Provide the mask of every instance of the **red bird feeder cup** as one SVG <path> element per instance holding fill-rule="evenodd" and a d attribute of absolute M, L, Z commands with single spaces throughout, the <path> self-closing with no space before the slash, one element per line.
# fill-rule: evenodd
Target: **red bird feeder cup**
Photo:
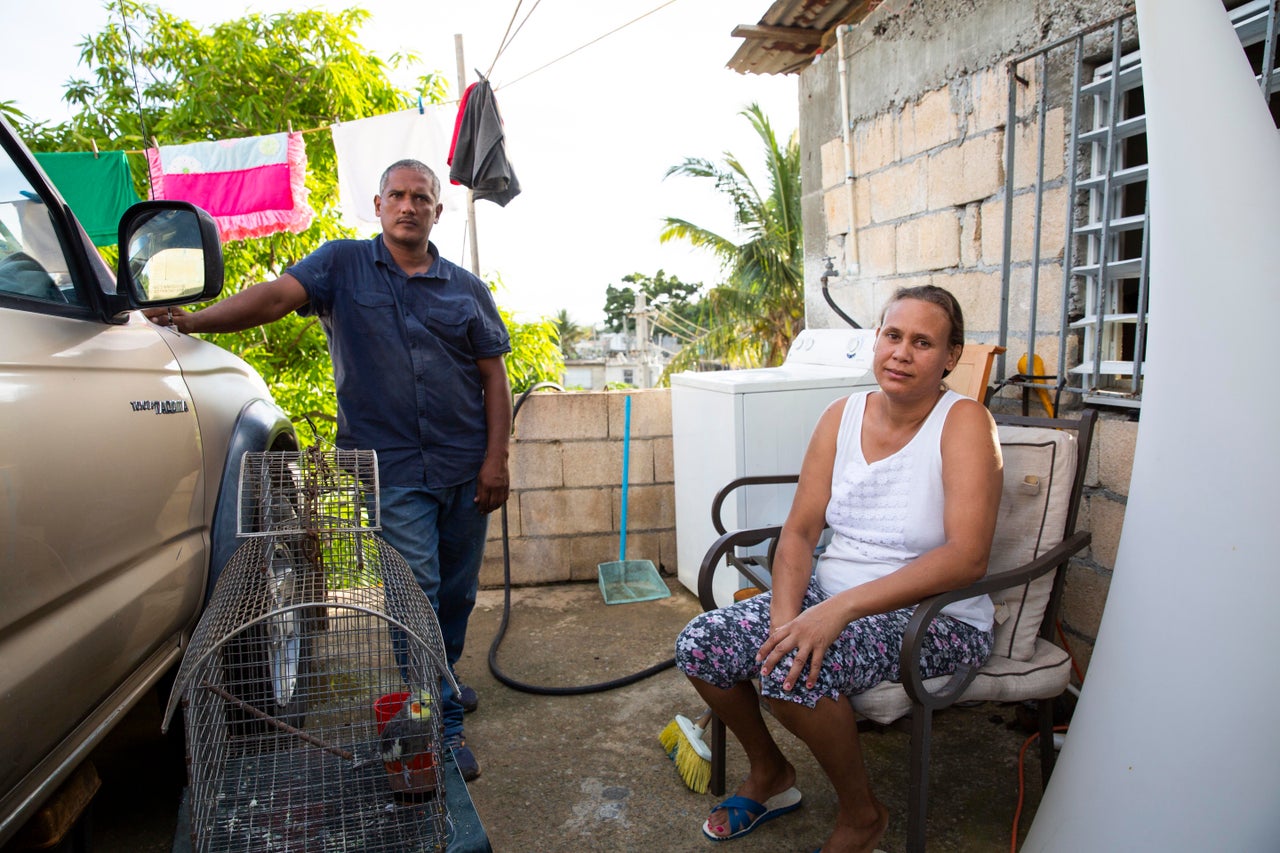
<path fill-rule="evenodd" d="M 400 760 L 383 762 L 388 775 L 390 787 L 398 799 L 419 800 L 435 794 L 439 775 L 436 770 L 436 755 L 432 752 L 409 754 Z M 377 730 L 380 736 L 388 723 L 411 697 L 410 692 L 398 692 L 380 697 L 374 704 Z"/>

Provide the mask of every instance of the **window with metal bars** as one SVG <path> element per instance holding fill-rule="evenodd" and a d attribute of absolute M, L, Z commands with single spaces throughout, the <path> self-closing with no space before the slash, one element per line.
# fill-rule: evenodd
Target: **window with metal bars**
<path fill-rule="evenodd" d="M 1069 190 L 1058 353 L 1068 355 L 1069 369 L 1056 377 L 1059 390 L 1079 394 L 1085 403 L 1140 407 L 1147 332 L 1154 319 L 1147 314 L 1149 288 L 1160 286 L 1148 277 L 1150 243 L 1146 130 L 1141 58 L 1131 12 L 1010 62 L 1010 129 L 1026 118 L 1018 115 L 1015 88 L 1033 77 L 1039 82 L 1038 115 L 1047 110 L 1045 91 L 1063 91 L 1066 75 L 1071 74 L 1067 152 Z M 1280 127 L 1280 79 L 1276 57 L 1277 7 L 1276 0 L 1224 3 L 1275 120 Z M 1030 386 L 1036 379 L 1014 375 L 1006 384 Z M 1037 304 L 1038 268 L 1032 274 L 1031 305 Z M 1029 352 L 1035 354 L 1034 315 L 1028 337 Z M 1037 155 L 1043 164 L 1045 140 L 1041 132 Z M 1037 203 L 1035 229 L 1039 236 L 1042 204 Z M 1010 278 L 1006 254 L 1006 294 Z M 1006 189 L 1008 198 L 1017 190 L 1010 184 Z M 1010 162 L 1018 155 L 1010 145 Z M 1002 337 L 1007 334 L 1007 313 Z"/>

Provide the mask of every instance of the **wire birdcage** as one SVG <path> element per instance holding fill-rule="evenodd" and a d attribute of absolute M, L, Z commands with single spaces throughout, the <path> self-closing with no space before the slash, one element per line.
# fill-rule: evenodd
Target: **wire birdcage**
<path fill-rule="evenodd" d="M 165 717 L 167 723 L 181 698 L 187 742 L 192 849 L 204 853 L 228 851 L 443 851 L 447 841 L 439 680 L 449 676 L 443 643 L 432 606 L 402 556 L 370 529 L 377 518 L 376 459 L 371 451 L 312 451 L 244 455 L 241 474 L 240 529 L 245 539 L 223 570 L 183 660 Z"/>

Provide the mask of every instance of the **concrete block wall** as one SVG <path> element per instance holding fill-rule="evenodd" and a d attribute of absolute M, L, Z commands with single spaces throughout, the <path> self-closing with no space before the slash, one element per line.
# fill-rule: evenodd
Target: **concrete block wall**
<path fill-rule="evenodd" d="M 1008 75 L 1002 63 L 960 77 L 879 112 L 851 118 L 854 181 L 852 191 L 846 180 L 846 146 L 838 128 L 819 146 L 820 174 L 823 253 L 843 275 L 829 284 L 834 299 L 855 317 L 873 324 L 884 302 L 896 287 L 932 283 L 954 290 L 965 307 L 969 340 L 994 343 L 999 333 L 1005 209 Z M 1038 122 L 1023 119 L 1015 127 L 1015 151 L 1011 269 L 1023 286 L 1014 299 L 1009 321 L 1013 331 L 1030 328 L 1029 281 L 1037 263 L 1037 353 L 1057 357 L 1056 327 L 1061 289 L 1066 207 L 1064 107 L 1047 109 L 1045 126 L 1046 156 L 1041 179 L 1046 189 L 1041 207 L 1042 225 L 1037 255 L 1031 223 L 1036 213 Z M 1020 115 L 1029 115 L 1039 91 L 1035 73 L 1025 73 L 1017 86 Z M 821 294 L 809 291 L 811 316 Z"/>
<path fill-rule="evenodd" d="M 646 559 L 674 574 L 676 556 L 670 391 L 666 389 L 632 391 L 584 392 L 539 392 L 526 399 L 517 415 L 511 446 L 511 494 L 507 506 L 507 534 L 513 586 L 595 580 L 599 563 L 618 560 L 621 533 L 622 475 L 626 396 L 632 399 L 626 530 L 626 559 Z M 489 537 L 480 577 L 481 587 L 502 587 L 504 578 L 501 514 L 495 513 L 490 522 Z"/>
<path fill-rule="evenodd" d="M 1001 320 L 1005 209 L 1012 204 L 1007 374 L 1016 372 L 1034 315 L 1037 351 L 1051 372 L 1061 362 L 1058 341 L 1068 189 L 1066 169 L 1069 112 L 1062 87 L 1040 80 L 1036 63 L 1021 63 L 1015 85 L 1016 119 L 1010 127 L 1008 60 L 1121 11 L 1122 2 L 1099 0 L 1030 4 L 1009 0 L 887 0 L 847 36 L 851 170 L 847 170 L 837 52 L 830 51 L 801 73 L 800 104 L 807 325 L 820 328 L 843 325 L 826 304 L 819 284 L 829 256 L 838 275 L 827 280 L 832 300 L 863 325 L 874 326 L 885 301 L 897 287 L 932 283 L 953 291 L 964 307 L 968 341 L 997 343 Z M 1096 432 L 1080 525 L 1094 534 L 1091 550 L 1071 565 L 1066 581 L 1063 628 L 1078 663 L 1087 666 L 1109 585 L 1124 516 L 1137 424 L 1130 411 L 1103 412 Z M 1043 81 L 1047 87 L 1043 171 L 1039 173 L 1036 155 L 1042 131 L 1035 109 Z M 1021 395 L 1009 388 L 993 402 L 993 409 L 1017 410 Z M 1044 188 L 1039 245 L 1035 245 L 1036 181 Z M 1008 143 L 1013 142 L 1015 157 L 1007 163 Z M 1012 193 L 1005 187 L 1011 171 Z"/>

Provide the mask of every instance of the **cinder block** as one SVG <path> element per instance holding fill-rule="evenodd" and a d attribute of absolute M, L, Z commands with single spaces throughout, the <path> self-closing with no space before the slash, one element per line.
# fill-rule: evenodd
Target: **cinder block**
<path fill-rule="evenodd" d="M 1035 61 L 1027 61 L 1019 64 L 1016 69 L 1016 111 L 1019 118 L 1024 117 L 1033 113 L 1036 108 L 1039 95 L 1039 70 Z M 1006 110 L 1008 95 L 1006 89 Z"/>
<path fill-rule="evenodd" d="M 930 210 L 986 199 L 1003 189 L 1003 153 L 1001 149 L 1003 133 L 993 132 L 981 136 L 971 137 L 962 143 L 937 150 L 928 157 L 927 176 L 927 205 Z"/>
<path fill-rule="evenodd" d="M 526 399 L 515 422 L 515 438 L 529 440 L 576 440 L 609 437 L 609 418 L 607 404 L 608 392 L 583 391 L 562 393 L 552 391 L 535 394 Z"/>
<path fill-rule="evenodd" d="M 826 224 L 826 232 L 828 236 L 840 234 L 847 234 L 850 230 L 850 193 L 847 187 L 843 185 L 836 188 L 825 191 L 823 195 L 823 205 Z"/>
<path fill-rule="evenodd" d="M 1004 199 L 988 199 L 981 203 L 980 214 L 982 223 L 981 236 L 981 265 L 986 266 L 1001 266 L 1003 257 Z"/>
<path fill-rule="evenodd" d="M 859 254 L 860 275 L 893 276 L 897 271 L 896 260 L 897 228 L 892 225 L 862 228 L 857 235 Z"/>
<path fill-rule="evenodd" d="M 895 128 L 902 112 L 899 107 L 891 111 L 881 113 L 856 124 L 853 129 L 854 167 L 855 175 L 862 176 L 883 168 L 894 162 L 898 159 Z M 841 176 L 843 179 L 843 160 L 841 160 Z"/>
<path fill-rule="evenodd" d="M 569 539 L 570 549 L 569 567 L 571 578 L 576 581 L 586 581 L 598 578 L 598 567 L 601 563 L 617 560 L 619 555 L 619 539 L 615 534 L 605 535 L 576 536 Z"/>
<path fill-rule="evenodd" d="M 1125 511 L 1124 505 L 1102 493 L 1094 493 L 1084 497 L 1089 509 L 1088 518 L 1088 528 L 1092 534 L 1092 541 L 1089 551 L 1095 562 L 1114 570 L 1116 556 L 1122 530 Z"/>
<path fill-rule="evenodd" d="M 1062 616 L 1064 623 L 1068 623 L 1074 631 L 1092 638 L 1096 638 L 1110 585 L 1110 577 L 1100 573 L 1094 568 L 1073 562 L 1068 568 L 1065 580 Z"/>
<path fill-rule="evenodd" d="M 558 441 L 542 442 L 516 440 L 511 442 L 509 461 L 511 484 L 512 490 L 552 488 L 564 485 L 564 477 L 562 467 L 562 443 Z"/>
<path fill-rule="evenodd" d="M 654 464 L 654 483 L 674 483 L 673 438 L 655 438 L 652 442 L 652 452 Z"/>
<path fill-rule="evenodd" d="M 970 83 L 971 111 L 968 132 L 973 134 L 1004 127 L 1007 121 L 1008 105 L 1008 79 L 1006 67 L 1002 64 L 997 66 L 981 70 L 971 75 L 969 79 Z"/>
<path fill-rule="evenodd" d="M 564 460 L 565 486 L 571 488 L 596 487 L 605 488 L 615 486 L 621 481 L 622 455 L 622 442 L 618 439 L 617 440 L 595 441 L 574 442 L 568 445 Z"/>
<path fill-rule="evenodd" d="M 613 518 L 606 488 L 544 490 L 521 493 L 521 528 L 525 535 L 563 535 L 606 532 L 613 529 Z"/>
<path fill-rule="evenodd" d="M 898 225 L 896 235 L 896 265 L 900 272 L 908 273 L 951 268 L 958 266 L 960 255 L 960 225 L 957 211 L 950 209 L 909 220 Z"/>
<path fill-rule="evenodd" d="M 845 178 L 844 145 L 842 137 L 837 137 L 823 144 L 820 149 L 822 184 L 824 190 L 843 185 Z"/>
<path fill-rule="evenodd" d="M 642 531 L 675 527 L 674 485 L 653 485 L 631 486 L 628 496 L 627 524 L 628 530 Z M 617 489 L 613 491 L 614 507 L 614 518 L 621 519 L 621 489 Z"/>
<path fill-rule="evenodd" d="M 1040 204 L 1040 261 L 1060 260 L 1063 256 L 1067 210 L 1067 189 L 1061 186 L 1047 189 Z M 1034 193 L 1027 192 L 1015 196 L 1012 221 L 1010 262 L 1016 264 L 1032 260 L 1035 235 L 1036 201 Z M 1001 265 L 1003 256 L 1004 216 L 1004 199 L 993 199 L 983 203 L 981 212 L 984 224 L 982 242 L 982 262 L 987 265 Z"/>
<path fill-rule="evenodd" d="M 957 298 L 963 312 L 967 339 L 973 341 L 983 340 L 999 331 L 1001 308 L 1001 274 L 997 271 L 975 271 L 971 270 L 945 276 L 938 276 L 934 283 L 947 289 Z"/>
<path fill-rule="evenodd" d="M 565 582 L 570 580 L 571 539 L 563 537 L 534 537 L 515 540 L 511 543 L 511 576 L 513 585 L 523 585 Z"/>
<path fill-rule="evenodd" d="M 1019 125 L 1015 140 L 1014 163 L 1014 188 L 1034 186 L 1038 169 L 1039 131 L 1038 119 L 1033 114 L 1027 122 Z M 1064 159 L 1067 142 L 1064 119 L 1064 108 L 1057 107 L 1046 110 L 1044 166 L 1043 181 L 1048 182 L 1056 180 L 1064 174 Z"/>
<path fill-rule="evenodd" d="M 516 537 L 520 535 L 520 491 L 511 491 L 506 504 L 508 537 Z M 502 535 L 501 508 L 490 514 L 486 535 L 487 541 L 500 540 Z"/>
<path fill-rule="evenodd" d="M 982 243 L 982 227 L 981 206 L 977 203 L 972 203 L 965 206 L 961 219 L 960 254 L 960 267 L 965 268 L 977 267 L 981 262 Z"/>
<path fill-rule="evenodd" d="M 1061 319 L 1062 270 L 1060 262 L 1054 261 L 1039 264 L 1036 283 L 1037 301 L 1036 325 L 1038 338 L 1043 335 L 1057 336 Z M 1008 326 L 1012 334 L 1024 333 L 1030 328 L 1029 311 L 1031 303 L 1032 267 L 1028 264 L 1011 268 L 1008 316 Z"/>
<path fill-rule="evenodd" d="M 1099 421 L 1097 431 L 1097 447 L 1099 463 L 1099 477 L 1102 487 L 1117 494 L 1128 495 L 1132 472 L 1133 461 L 1138 430 L 1138 423 L 1127 419 L 1117 419 L 1107 418 Z"/>
<path fill-rule="evenodd" d="M 1063 258 L 1066 232 L 1068 188 L 1064 185 L 1045 189 L 1040 205 L 1041 234 L 1040 241 L 1040 258 L 1042 262 L 1050 260 L 1059 260 Z M 1025 234 L 1028 247 L 1033 245 L 1034 236 L 1033 229 L 1015 229 L 1015 234 Z M 1035 217 L 1035 203 L 1029 203 L 1029 216 Z M 1015 203 L 1015 220 L 1020 215 L 1021 204 Z"/>
<path fill-rule="evenodd" d="M 626 549 L 626 560 L 647 560 L 653 563 L 656 569 L 661 564 L 660 547 L 661 532 L 643 531 L 637 531 L 633 533 L 629 531 L 627 536 Z M 613 543 L 613 552 L 605 559 L 610 561 L 617 560 L 619 555 L 618 551 L 619 543 L 616 539 Z"/>
<path fill-rule="evenodd" d="M 863 228 L 872 222 L 871 184 L 868 178 L 861 177 L 854 183 L 854 219 L 858 228 Z"/>
<path fill-rule="evenodd" d="M 925 211 L 927 200 L 925 158 L 918 158 L 872 174 L 869 179 L 869 188 L 871 219 L 878 223 L 888 222 Z"/>
<path fill-rule="evenodd" d="M 630 396 L 632 401 L 631 438 L 641 437 L 672 436 L 670 393 L 668 388 L 607 392 L 603 395 L 608 402 L 609 436 L 620 440 L 624 434 L 626 397 Z"/>
<path fill-rule="evenodd" d="M 917 101 L 907 104 L 902 111 L 898 134 L 898 153 L 901 159 L 924 152 L 959 138 L 959 126 L 958 117 L 953 105 L 951 88 L 947 86 L 924 94 Z"/>
<path fill-rule="evenodd" d="M 635 485 L 641 485 L 652 484 L 655 480 L 655 468 L 654 453 L 655 439 L 644 438 L 638 439 L 633 438 L 630 443 L 630 455 L 628 475 L 630 484 Z M 621 482 L 619 469 L 619 483 Z"/>

